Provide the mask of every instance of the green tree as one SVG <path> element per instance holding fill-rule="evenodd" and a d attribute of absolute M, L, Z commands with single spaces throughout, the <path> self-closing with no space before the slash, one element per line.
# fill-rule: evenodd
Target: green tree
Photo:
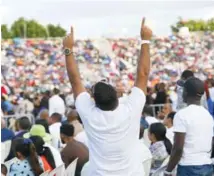
<path fill-rule="evenodd" d="M 11 29 L 12 37 L 23 37 L 21 38 L 28 37 L 24 35 L 26 35 L 26 27 L 27 23 L 26 25 L 27 21 L 23 18 L 21 17 L 12 24 Z"/>
<path fill-rule="evenodd" d="M 61 37 L 65 36 L 66 32 L 66 30 L 62 28 L 59 24 L 56 26 L 52 24 L 49 24 L 47 27 L 48 32 L 50 37 Z"/>
<path fill-rule="evenodd" d="M 6 24 L 2 24 L 1 26 L 1 30 L 2 38 L 5 39 L 11 38 L 11 34 L 9 29 L 8 28 Z"/>
<path fill-rule="evenodd" d="M 47 37 L 47 32 L 45 27 L 37 22 L 38 21 L 32 20 L 28 21 L 27 22 L 27 37 L 30 38 L 40 38 Z"/>

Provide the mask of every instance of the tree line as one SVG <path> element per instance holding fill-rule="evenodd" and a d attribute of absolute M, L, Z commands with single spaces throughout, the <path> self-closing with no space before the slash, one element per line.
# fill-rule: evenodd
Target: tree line
<path fill-rule="evenodd" d="M 189 31 L 214 31 L 214 18 L 212 18 L 206 21 L 204 20 L 189 20 L 185 21 L 180 18 L 178 22 L 174 25 L 171 26 L 172 31 L 174 32 L 178 32 L 179 30 L 179 28 L 184 27 L 188 27 L 189 29 Z"/>
<path fill-rule="evenodd" d="M 22 17 L 21 17 L 12 24 L 10 28 L 5 24 L 3 24 L 1 25 L 1 29 L 2 39 L 17 38 L 15 37 L 26 38 L 38 38 L 57 37 L 62 37 L 66 35 L 66 30 L 62 28 L 59 24 L 57 25 L 49 24 L 46 26 L 43 25 L 32 19 L 28 20 L 27 20 Z"/>

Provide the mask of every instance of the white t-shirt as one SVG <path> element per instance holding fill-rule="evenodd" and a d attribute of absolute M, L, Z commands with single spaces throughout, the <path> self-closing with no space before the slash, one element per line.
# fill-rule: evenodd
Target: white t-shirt
<path fill-rule="evenodd" d="M 88 138 L 89 154 L 90 152 L 89 161 L 89 167 L 88 176 L 140 176 L 144 175 L 143 165 L 142 162 L 143 162 L 142 158 L 138 156 L 140 152 L 139 142 L 140 120 L 142 111 L 145 104 L 145 96 L 142 90 L 138 88 L 134 87 L 131 93 L 127 98 L 125 102 L 119 104 L 119 106 L 113 111 L 103 111 L 96 107 L 94 102 L 88 93 L 84 92 L 79 95 L 76 100 L 76 107 L 79 114 L 84 125 L 84 128 Z"/>
<path fill-rule="evenodd" d="M 74 137 L 75 140 L 84 144 L 88 147 L 88 139 L 86 134 L 84 130 L 80 132 Z"/>
<path fill-rule="evenodd" d="M 213 131 L 214 124 L 212 116 L 209 113 L 204 107 L 195 105 L 189 105 L 189 106 L 181 110 L 177 113 L 176 114 L 173 123 L 174 132 L 186 133 L 185 134 L 185 139 L 183 152 L 182 157 L 179 163 L 181 165 L 200 165 L 211 164 L 212 162 L 210 156 L 211 156 Z"/>
<path fill-rule="evenodd" d="M 166 135 L 166 136 L 170 141 L 173 146 L 174 140 L 174 130 L 172 126 L 171 128 L 167 128 Z"/>
<path fill-rule="evenodd" d="M 57 148 L 56 149 L 60 148 L 61 144 L 62 146 L 60 135 L 60 130 L 61 124 L 62 123 L 58 122 L 56 123 L 55 123 L 49 126 L 49 130 L 51 135 L 52 135 L 53 139 L 52 137 L 52 143 L 53 147 Z"/>
<path fill-rule="evenodd" d="M 49 116 L 50 116 L 54 113 L 58 113 L 62 115 L 63 117 L 65 114 L 65 104 L 63 100 L 60 96 L 56 95 L 52 96 L 49 100 Z"/>

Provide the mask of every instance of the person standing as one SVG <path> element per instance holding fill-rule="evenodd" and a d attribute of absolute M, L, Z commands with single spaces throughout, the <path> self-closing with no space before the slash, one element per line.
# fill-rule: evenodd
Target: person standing
<path fill-rule="evenodd" d="M 197 78 L 192 77 L 187 80 L 184 84 L 183 97 L 184 102 L 187 103 L 187 107 L 177 112 L 174 118 L 173 125 L 174 130 L 175 134 L 174 139 L 174 143 L 169 163 L 165 172 L 165 176 L 172 175 L 172 172 L 178 163 L 177 176 L 187 176 L 191 175 L 198 176 L 212 176 L 213 169 L 211 157 L 212 146 L 213 132 L 214 123 L 212 117 L 206 109 L 202 106 L 200 104 L 201 97 L 204 95 L 204 85 L 202 81 Z"/>
<path fill-rule="evenodd" d="M 113 86 L 103 81 L 97 82 L 92 88 L 92 94 L 94 101 L 84 87 L 82 83 L 79 71 L 73 53 L 74 40 L 73 35 L 73 28 L 71 28 L 71 33 L 63 40 L 63 44 L 68 75 L 73 91 L 76 100 L 75 105 L 78 113 L 83 123 L 84 128 L 89 140 L 89 151 L 90 155 L 87 173 L 88 176 L 106 176 L 104 175 L 113 176 L 117 175 L 120 176 L 140 176 L 144 175 L 143 160 L 138 156 L 140 152 L 139 143 L 140 120 L 142 111 L 146 101 L 147 87 L 147 83 L 150 70 L 150 63 L 149 44 L 152 36 L 152 32 L 148 27 L 144 26 L 144 21 L 143 19 L 140 33 L 142 41 L 140 56 L 138 61 L 137 74 L 134 88 L 132 90 L 126 101 L 119 103 L 117 92 Z"/>
<path fill-rule="evenodd" d="M 49 100 L 49 116 L 50 116 L 54 113 L 58 113 L 62 115 L 63 117 L 65 114 L 65 104 L 63 100 L 59 95 L 60 91 L 56 88 L 54 88 L 53 93 L 54 94 Z"/>
<path fill-rule="evenodd" d="M 89 158 L 89 153 L 88 149 L 83 143 L 79 142 L 74 139 L 74 126 L 71 124 L 63 124 L 60 128 L 60 132 L 62 143 L 66 145 L 64 149 L 62 149 L 61 156 L 66 168 L 77 158 L 78 158 L 77 165 L 76 169 L 75 176 L 80 176 L 81 174 L 82 166 L 83 168 L 84 164 L 88 162 Z"/>

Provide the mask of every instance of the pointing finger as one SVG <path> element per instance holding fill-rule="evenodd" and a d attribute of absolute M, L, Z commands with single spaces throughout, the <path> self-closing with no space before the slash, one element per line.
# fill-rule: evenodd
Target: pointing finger
<path fill-rule="evenodd" d="M 145 23 L 145 17 L 143 17 L 142 21 L 141 28 L 143 28 Z"/>

